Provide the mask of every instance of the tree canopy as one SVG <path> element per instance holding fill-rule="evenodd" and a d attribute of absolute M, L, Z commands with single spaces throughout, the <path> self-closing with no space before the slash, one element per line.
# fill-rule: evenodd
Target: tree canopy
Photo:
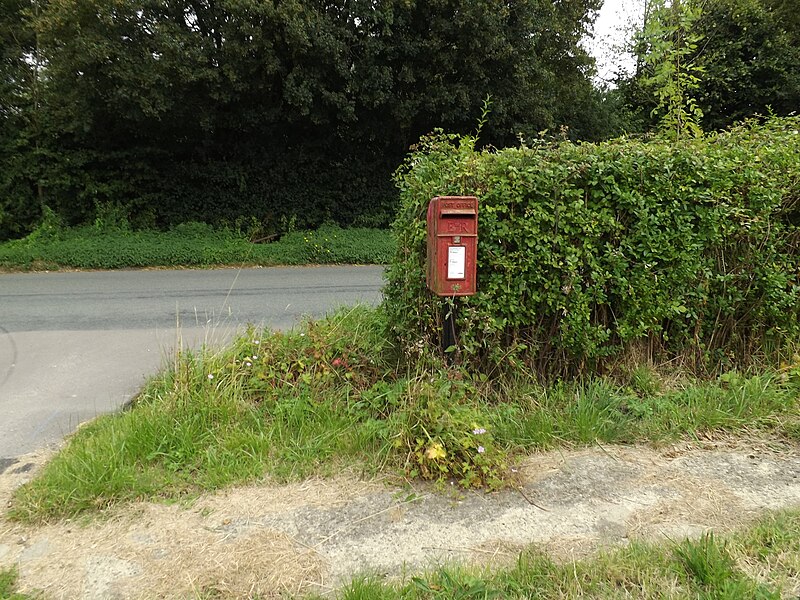
<path fill-rule="evenodd" d="M 34 63 L 25 59 L 34 53 L 35 38 L 30 28 L 20 27 L 27 4 L 25 0 L 0 0 L 0 237 L 25 233 L 36 221 L 40 209 L 37 204 L 35 168 L 31 161 L 35 155 L 32 137 L 35 129 L 35 106 L 37 90 Z"/>
<path fill-rule="evenodd" d="M 12 51 L 19 66 L 21 57 L 35 55 L 43 67 L 38 77 L 37 130 L 25 130 L 41 144 L 39 159 L 42 200 L 70 221 L 86 220 L 98 206 L 113 201 L 144 222 L 157 225 L 192 219 L 216 222 L 252 216 L 271 227 L 287 220 L 308 226 L 331 218 L 345 224 L 387 221 L 395 198 L 389 176 L 415 139 L 437 127 L 463 132 L 474 129 L 487 96 L 492 98 L 492 117 L 484 133 L 486 144 L 512 144 L 518 135 L 567 126 L 575 137 L 598 137 L 606 134 L 598 117 L 599 96 L 590 83 L 593 62 L 581 45 L 601 0 L 259 0 L 1 0 L 17 8 L 8 12 L 8 27 L 37 42 L 34 49 Z M 33 109 L 14 98 L 10 103 L 24 113 Z M 25 127 L 3 119 L 20 137 Z M 11 211 L 4 187 L 0 205 Z M 0 224 L 0 236 L 14 233 Z"/>
<path fill-rule="evenodd" d="M 693 47 L 680 57 L 683 70 L 690 67 L 696 79 L 691 99 L 701 115 L 700 123 L 705 130 L 721 129 L 741 120 L 758 115 L 787 115 L 800 109 L 800 21 L 793 2 L 786 0 L 683 0 L 677 3 L 673 0 L 672 6 L 697 13 L 690 25 L 671 23 L 675 10 L 655 11 L 647 16 L 650 21 L 636 47 L 641 67 L 639 71 L 621 84 L 629 106 L 638 111 L 647 128 L 654 126 L 660 94 L 664 94 L 664 88 L 654 89 L 647 87 L 657 72 L 651 57 L 659 48 L 648 42 L 648 29 L 659 29 L 673 38 L 680 36 L 694 40 Z"/>

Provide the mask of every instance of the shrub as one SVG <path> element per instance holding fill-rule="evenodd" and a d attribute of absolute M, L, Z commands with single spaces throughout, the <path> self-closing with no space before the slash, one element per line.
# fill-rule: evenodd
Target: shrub
<path fill-rule="evenodd" d="M 491 427 L 487 422 L 487 411 L 481 400 L 481 395 L 474 385 L 460 377 L 457 373 L 440 369 L 429 372 L 422 371 L 411 377 L 402 377 L 392 382 L 379 382 L 359 392 L 350 407 L 351 412 L 362 421 L 370 419 L 384 420 L 395 450 L 404 456 L 404 470 L 409 477 L 433 480 L 451 480 L 465 487 L 479 487 L 498 488 L 503 484 L 507 469 L 507 447 L 495 442 Z"/>
<path fill-rule="evenodd" d="M 526 363 L 545 375 L 565 375 L 611 367 L 633 350 L 644 351 L 649 359 L 681 357 L 700 370 L 739 365 L 763 349 L 777 349 L 800 333 L 800 134 L 800 117 L 747 124 L 707 138 L 675 142 L 622 139 L 600 144 L 539 144 L 512 149 L 475 151 L 475 138 L 436 133 L 423 139 L 396 175 L 403 202 L 394 227 L 398 245 L 385 293 L 392 331 L 408 354 L 439 344 L 443 310 L 453 301 L 459 333 L 459 361 L 487 371 Z M 439 299 L 425 290 L 425 216 L 428 200 L 437 195 L 478 195 L 479 201 L 478 294 L 466 299 Z"/>
<path fill-rule="evenodd" d="M 52 211 L 47 211 L 44 222 L 26 238 L 0 244 L 0 267 L 23 269 L 41 266 L 51 268 L 59 266 L 93 269 L 158 266 L 205 266 L 225 264 L 295 265 L 302 264 L 381 264 L 389 261 L 393 247 L 393 240 L 387 231 L 363 228 L 344 229 L 328 224 L 317 231 L 292 232 L 269 244 L 253 244 L 242 232 L 227 228 L 216 228 L 204 223 L 183 223 L 166 232 L 151 230 L 131 230 L 125 220 L 111 221 L 107 218 L 97 220 L 94 225 L 74 228 L 62 227 Z"/>

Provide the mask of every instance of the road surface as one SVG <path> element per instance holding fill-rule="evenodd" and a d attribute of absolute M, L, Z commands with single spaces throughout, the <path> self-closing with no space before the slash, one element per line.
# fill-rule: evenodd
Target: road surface
<path fill-rule="evenodd" d="M 302 315 L 320 315 L 338 306 L 362 302 L 376 304 L 380 298 L 383 267 L 304 267 L 298 268 L 127 271 L 15 274 L 0 274 L 0 458 L 11 458 L 61 440 L 81 423 L 97 415 L 120 409 L 180 345 L 220 344 L 248 323 L 283 329 L 292 327 Z"/>

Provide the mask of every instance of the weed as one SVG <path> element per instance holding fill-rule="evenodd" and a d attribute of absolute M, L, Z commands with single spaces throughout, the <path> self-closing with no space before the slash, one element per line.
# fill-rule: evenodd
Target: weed
<path fill-rule="evenodd" d="M 654 368 L 648 365 L 638 365 L 631 371 L 629 385 L 632 391 L 639 396 L 645 398 L 650 398 L 658 395 L 662 390 L 662 385 Z"/>
<path fill-rule="evenodd" d="M 373 600 L 398 598 L 398 594 L 395 591 L 381 583 L 379 579 L 372 577 L 359 577 L 350 582 L 340 593 L 341 597 L 350 600 Z"/>
<path fill-rule="evenodd" d="M 406 453 L 406 471 L 411 478 L 421 477 L 425 479 L 455 479 L 464 487 L 487 487 L 491 489 L 501 486 L 506 466 L 507 456 L 504 448 L 496 444 L 485 411 L 474 401 L 477 391 L 467 382 L 450 380 L 441 376 L 428 379 L 420 377 L 409 381 L 400 402 L 402 408 L 395 411 L 396 421 L 401 421 L 395 445 Z"/>
<path fill-rule="evenodd" d="M 682 564 L 683 569 L 701 585 L 706 587 L 719 586 L 734 575 L 733 561 L 724 547 L 716 543 L 712 533 L 706 533 L 697 541 L 687 540 L 677 547 L 675 551 Z"/>
<path fill-rule="evenodd" d="M 502 590 L 493 587 L 485 578 L 473 575 L 467 571 L 461 572 L 442 569 L 427 579 L 416 577 L 412 578 L 411 587 L 422 597 L 461 600 L 474 599 L 489 600 L 502 597 Z"/>

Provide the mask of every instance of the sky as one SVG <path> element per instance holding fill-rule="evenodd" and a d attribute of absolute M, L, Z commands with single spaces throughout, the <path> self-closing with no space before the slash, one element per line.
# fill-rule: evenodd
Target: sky
<path fill-rule="evenodd" d="M 610 81 L 618 70 L 623 69 L 630 73 L 635 63 L 632 55 L 621 50 L 625 41 L 630 38 L 632 30 L 635 25 L 641 25 L 645 0 L 605 0 L 595 24 L 595 31 L 594 40 L 587 41 L 586 46 L 597 61 L 598 73 L 597 78 L 599 82 Z"/>

